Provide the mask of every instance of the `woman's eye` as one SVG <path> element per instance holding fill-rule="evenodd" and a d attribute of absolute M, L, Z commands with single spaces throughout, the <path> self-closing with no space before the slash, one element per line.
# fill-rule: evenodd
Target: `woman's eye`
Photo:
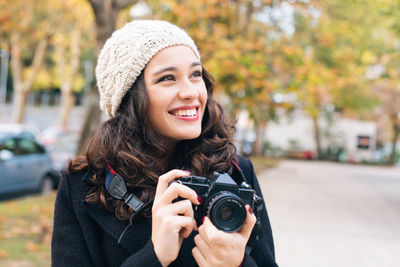
<path fill-rule="evenodd" d="M 156 82 L 170 81 L 174 81 L 175 79 L 173 75 L 166 75 L 162 77 Z"/>
<path fill-rule="evenodd" d="M 202 72 L 200 71 L 196 71 L 191 75 L 194 77 L 202 77 Z"/>

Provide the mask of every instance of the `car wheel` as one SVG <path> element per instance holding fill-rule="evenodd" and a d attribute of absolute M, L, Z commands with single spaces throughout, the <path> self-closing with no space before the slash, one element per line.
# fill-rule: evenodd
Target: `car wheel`
<path fill-rule="evenodd" d="M 48 176 L 45 176 L 42 181 L 39 189 L 39 193 L 43 195 L 47 195 L 48 194 L 52 191 L 54 187 L 54 183 L 52 177 Z"/>

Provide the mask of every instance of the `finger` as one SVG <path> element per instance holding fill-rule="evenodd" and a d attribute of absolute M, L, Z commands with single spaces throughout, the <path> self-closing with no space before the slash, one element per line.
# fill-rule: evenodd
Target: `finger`
<path fill-rule="evenodd" d="M 246 205 L 246 209 L 247 213 L 246 215 L 246 219 L 242 227 L 238 232 L 240 234 L 248 239 L 250 236 L 256 222 L 256 218 L 250 206 L 248 205 Z"/>
<path fill-rule="evenodd" d="M 191 173 L 181 170 L 174 169 L 164 174 L 159 177 L 156 190 L 155 199 L 159 196 L 167 189 L 170 182 L 177 178 L 181 177 L 185 177 L 189 175 Z"/>
<path fill-rule="evenodd" d="M 173 232 L 182 235 L 186 238 L 192 232 L 193 226 L 193 222 L 192 218 L 185 216 L 167 216 L 161 219 L 164 221 L 161 225 L 165 225 L 165 229 L 164 230 L 168 232 Z"/>
<path fill-rule="evenodd" d="M 199 248 L 195 247 L 192 250 L 192 254 L 196 262 L 199 266 L 200 267 L 207 266 L 206 263 L 206 259 L 202 253 L 200 252 Z"/>
<path fill-rule="evenodd" d="M 205 242 L 211 247 L 211 244 L 223 244 L 225 240 L 223 236 L 228 234 L 224 232 L 219 230 L 215 227 L 207 216 L 205 216 L 203 222 L 203 223 L 199 228 L 199 233 Z"/>
<path fill-rule="evenodd" d="M 171 203 L 173 200 L 179 197 L 190 200 L 193 204 L 197 205 L 201 205 L 198 199 L 197 198 L 197 193 L 192 189 L 184 185 L 177 183 L 172 183 L 158 199 L 158 203 L 167 204 Z"/>
<path fill-rule="evenodd" d="M 171 225 L 173 229 L 178 229 L 185 238 L 190 235 L 190 233 L 196 228 L 196 223 L 193 216 L 194 213 L 192 207 L 192 203 L 188 200 L 181 200 L 181 201 L 160 207 L 155 212 L 153 209 L 153 220 L 157 220 L 161 222 L 165 225 Z M 185 217 L 190 219 L 191 227 L 185 227 L 189 222 L 184 221 L 186 224 L 184 225 L 177 225 L 180 227 L 176 228 L 177 221 L 176 219 L 181 217 Z M 186 228 L 181 230 L 182 226 Z"/>
<path fill-rule="evenodd" d="M 197 234 L 194 238 L 194 241 L 196 245 L 200 251 L 203 255 L 209 255 L 211 250 L 210 246 L 207 244 L 201 236 L 202 235 Z"/>
<path fill-rule="evenodd" d="M 189 217 L 193 217 L 194 216 L 194 212 L 192 206 L 192 202 L 191 204 L 190 200 L 185 199 L 171 204 L 167 208 L 172 215 L 181 215 Z"/>
<path fill-rule="evenodd" d="M 185 216 L 175 216 L 176 221 L 179 225 L 181 227 L 180 230 L 182 237 L 186 238 L 190 235 L 193 230 L 194 226 L 194 222 L 193 218 Z"/>

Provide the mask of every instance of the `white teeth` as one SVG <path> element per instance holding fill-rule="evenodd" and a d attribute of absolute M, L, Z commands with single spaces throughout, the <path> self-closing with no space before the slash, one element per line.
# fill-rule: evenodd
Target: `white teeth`
<path fill-rule="evenodd" d="M 178 116 L 196 116 L 197 112 L 196 109 L 192 109 L 188 110 L 178 110 L 173 112 L 173 115 Z"/>

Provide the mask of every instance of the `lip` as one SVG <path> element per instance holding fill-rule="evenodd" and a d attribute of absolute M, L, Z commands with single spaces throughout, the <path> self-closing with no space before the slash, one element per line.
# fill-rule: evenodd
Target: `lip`
<path fill-rule="evenodd" d="M 189 106 L 185 105 L 187 106 L 181 106 L 173 109 L 168 112 L 169 114 L 177 119 L 190 122 L 195 121 L 197 121 L 199 118 L 199 105 L 193 105 Z M 186 110 L 193 109 L 195 108 L 196 110 L 196 116 L 192 117 L 184 117 L 173 115 L 172 113 L 179 110 Z"/>
<path fill-rule="evenodd" d="M 181 106 L 173 109 L 169 111 L 169 113 L 176 112 L 174 111 L 181 110 L 187 110 L 191 109 L 196 108 L 198 112 L 199 105 L 190 105 L 192 106 L 184 105 L 186 106 Z"/>

